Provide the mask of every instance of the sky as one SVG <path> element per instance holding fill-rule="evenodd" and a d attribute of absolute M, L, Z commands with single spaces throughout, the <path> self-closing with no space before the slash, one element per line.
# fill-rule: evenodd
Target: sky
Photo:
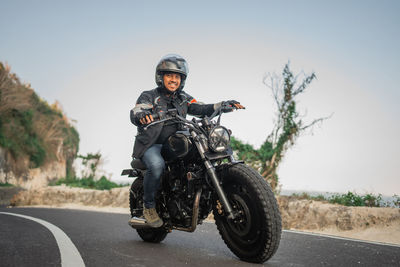
<path fill-rule="evenodd" d="M 247 109 L 223 115 L 222 123 L 233 131 L 234 136 L 259 148 L 273 128 L 276 109 L 270 90 L 262 81 L 268 73 L 280 74 L 288 61 L 294 73 L 316 74 L 317 78 L 299 98 L 299 108 L 305 122 L 333 114 L 331 118 L 299 137 L 295 145 L 288 150 L 278 172 L 283 190 L 309 190 L 331 192 L 381 193 L 387 195 L 400 194 L 400 118 L 400 92 L 397 81 L 400 65 L 400 1 L 369 1 L 192 1 L 55 1 L 1 0 L 0 5 L 0 61 L 7 62 L 22 81 L 29 82 L 38 94 L 50 103 L 59 101 L 68 117 L 74 120 L 80 136 L 80 154 L 100 152 L 105 159 L 104 170 L 112 180 L 121 181 L 120 171 L 129 166 L 136 129 L 129 121 L 129 112 L 142 91 L 155 88 L 154 74 L 156 65 L 163 56 L 170 53 L 179 54 L 187 60 L 190 69 L 184 90 L 199 101 L 211 103 L 232 99 L 240 101 Z"/>

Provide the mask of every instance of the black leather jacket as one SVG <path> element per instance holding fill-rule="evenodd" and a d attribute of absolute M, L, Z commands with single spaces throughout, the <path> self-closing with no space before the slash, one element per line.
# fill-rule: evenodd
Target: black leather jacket
<path fill-rule="evenodd" d="M 130 118 L 132 123 L 138 127 L 138 133 L 136 137 L 132 157 L 137 158 L 141 158 L 146 150 L 152 145 L 156 143 L 163 143 L 171 134 L 175 133 L 177 129 L 176 126 L 164 126 L 163 123 L 150 127 L 145 132 L 143 129 L 145 125 L 140 124 L 137 114 L 145 110 L 149 111 L 152 113 L 161 112 L 165 112 L 169 109 L 176 108 L 179 114 L 184 117 L 188 114 L 196 116 L 211 115 L 214 111 L 214 104 L 203 104 L 196 101 L 193 97 L 181 90 L 177 91 L 172 94 L 168 94 L 167 88 L 158 87 L 152 90 L 142 92 L 138 99 L 134 108 L 130 112 Z"/>

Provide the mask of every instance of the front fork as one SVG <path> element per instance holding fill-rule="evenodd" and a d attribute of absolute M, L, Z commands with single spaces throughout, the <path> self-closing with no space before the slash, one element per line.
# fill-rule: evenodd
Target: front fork
<path fill-rule="evenodd" d="M 207 172 L 215 189 L 220 200 L 225 210 L 228 215 L 227 217 L 230 219 L 234 219 L 236 216 L 227 198 L 225 193 L 222 188 L 218 178 L 214 167 L 210 161 L 205 157 L 205 148 L 204 148 L 199 136 L 193 131 L 191 131 L 191 134 L 194 139 L 199 152 L 207 170 Z"/>

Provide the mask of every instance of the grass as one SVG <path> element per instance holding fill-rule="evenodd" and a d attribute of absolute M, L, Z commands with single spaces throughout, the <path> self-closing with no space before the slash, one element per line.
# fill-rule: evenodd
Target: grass
<path fill-rule="evenodd" d="M 1 183 L 0 181 L 0 187 L 13 187 L 14 185 L 7 182 L 5 183 Z"/>
<path fill-rule="evenodd" d="M 322 195 L 312 196 L 304 192 L 300 194 L 291 194 L 298 199 L 304 199 L 320 201 L 326 201 L 330 203 L 338 204 L 346 206 L 356 206 L 363 207 L 361 206 L 370 207 L 395 207 L 400 208 L 400 196 L 395 195 L 393 196 L 394 200 L 391 202 L 384 202 L 381 194 L 376 195 L 372 194 L 359 195 L 350 191 L 344 194 L 333 194 L 332 196 L 326 197 Z"/>
<path fill-rule="evenodd" d="M 64 184 L 68 186 L 75 187 L 85 188 L 88 189 L 105 190 L 109 190 L 113 188 L 122 187 L 127 185 L 120 185 L 110 181 L 104 176 L 102 176 L 98 181 L 94 180 L 93 177 L 79 178 L 73 177 L 69 177 L 62 179 L 59 180 L 49 185 L 60 185 Z"/>

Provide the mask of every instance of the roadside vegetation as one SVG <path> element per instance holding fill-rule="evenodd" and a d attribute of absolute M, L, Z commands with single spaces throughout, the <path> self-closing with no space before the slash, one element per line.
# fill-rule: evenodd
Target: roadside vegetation
<path fill-rule="evenodd" d="M 71 169 L 72 163 L 78 150 L 79 142 L 79 136 L 77 131 L 61 109 L 61 105 L 57 102 L 51 105 L 37 95 L 28 83 L 21 82 L 17 75 L 11 72 L 9 66 L 0 62 L 0 146 L 6 151 L 5 162 L 2 164 L 4 173 L 12 172 L 17 175 L 24 173 L 29 169 L 40 167 L 47 163 L 64 159 L 67 163 L 67 172 Z"/>
<path fill-rule="evenodd" d="M 5 183 L 0 182 L 0 187 L 13 187 L 14 185 L 7 182 Z"/>
<path fill-rule="evenodd" d="M 341 194 L 336 193 L 329 196 L 325 196 L 321 194 L 316 196 L 312 196 L 304 192 L 299 194 L 292 194 L 291 196 L 297 199 L 304 199 L 320 201 L 325 201 L 330 203 L 343 205 L 346 206 L 369 207 L 393 207 L 400 208 L 400 196 L 396 195 L 392 196 L 393 201 L 384 201 L 381 194 L 376 195 L 370 193 L 362 195 L 349 191 L 349 192 Z"/>
<path fill-rule="evenodd" d="M 122 187 L 127 185 L 125 184 L 120 185 L 111 181 L 104 175 L 99 176 L 99 168 L 103 163 L 102 156 L 99 151 L 96 153 L 89 153 L 85 155 L 78 155 L 77 158 L 81 160 L 83 168 L 80 173 L 81 177 L 78 177 L 75 173 L 71 174 L 64 179 L 60 179 L 54 182 L 50 183 L 51 186 L 60 185 L 64 184 L 68 186 L 75 187 L 79 187 L 88 189 L 105 190 L 109 190 L 113 188 Z"/>
<path fill-rule="evenodd" d="M 127 185 L 120 185 L 113 182 L 109 180 L 104 176 L 103 176 L 98 180 L 96 180 L 92 177 L 86 177 L 82 178 L 74 177 L 68 177 L 64 179 L 61 179 L 50 185 L 60 185 L 64 184 L 68 186 L 75 187 L 79 187 L 88 189 L 105 190 L 109 190 L 113 188 L 122 187 Z"/>
<path fill-rule="evenodd" d="M 263 81 L 267 88 L 271 90 L 276 106 L 276 117 L 274 120 L 274 127 L 267 136 L 265 141 L 259 149 L 255 149 L 252 145 L 244 143 L 239 139 L 232 137 L 231 141 L 231 145 L 239 158 L 259 171 L 262 176 L 266 179 L 276 193 L 279 191 L 279 181 L 277 171 L 279 165 L 289 148 L 293 146 L 300 135 L 308 129 L 312 129 L 314 125 L 318 124 L 330 117 L 323 117 L 314 119 L 307 123 L 305 121 L 305 115 L 300 114 L 298 107 L 298 97 L 305 92 L 306 89 L 316 77 L 315 72 L 308 75 L 302 73 L 295 75 L 290 69 L 290 65 L 288 62 L 285 66 L 281 75 L 269 74 L 265 76 Z"/>
<path fill-rule="evenodd" d="M 66 184 L 70 186 L 105 190 L 122 186 L 108 180 L 105 176 L 97 174 L 98 167 L 101 163 L 101 155 L 97 153 L 84 156 L 78 155 L 79 145 L 79 135 L 72 122 L 65 114 L 57 101 L 51 105 L 37 95 L 28 83 L 21 82 L 17 75 L 11 72 L 10 66 L 0 62 L 0 147 L 5 151 L 4 158 L 0 163 L 2 170 L 5 174 L 5 180 L 0 183 L 0 187 L 11 187 L 7 180 L 8 173 L 12 173 L 17 176 L 21 176 L 29 171 L 29 169 L 38 168 L 56 161 L 66 161 L 66 178 L 51 182 L 51 185 Z M 76 174 L 73 163 L 77 158 L 81 159 L 87 170 L 79 178 Z"/>
<path fill-rule="evenodd" d="M 298 97 L 305 92 L 308 87 L 316 77 L 314 72 L 309 75 L 304 73 L 294 74 L 290 68 L 290 64 L 288 62 L 284 67 L 281 75 L 273 74 L 266 74 L 263 81 L 266 87 L 271 90 L 273 99 L 276 105 L 276 109 L 273 128 L 260 148 L 256 149 L 251 145 L 231 136 L 231 145 L 237 157 L 260 172 L 270 185 L 276 194 L 280 194 L 279 178 L 277 172 L 279 164 L 281 163 L 288 149 L 295 145 L 297 139 L 301 134 L 313 129 L 314 126 L 320 124 L 333 115 L 313 119 L 306 123 L 304 114 L 300 114 L 298 107 Z M 291 195 L 297 199 L 305 199 L 335 203 L 342 205 L 349 206 L 382 207 L 395 207 L 400 208 L 400 196 L 394 195 L 391 202 L 384 201 L 381 194 L 376 195 L 372 194 L 359 195 L 350 191 L 344 194 L 333 194 L 329 196 L 320 195 L 312 196 L 306 193 L 296 194 Z"/>

